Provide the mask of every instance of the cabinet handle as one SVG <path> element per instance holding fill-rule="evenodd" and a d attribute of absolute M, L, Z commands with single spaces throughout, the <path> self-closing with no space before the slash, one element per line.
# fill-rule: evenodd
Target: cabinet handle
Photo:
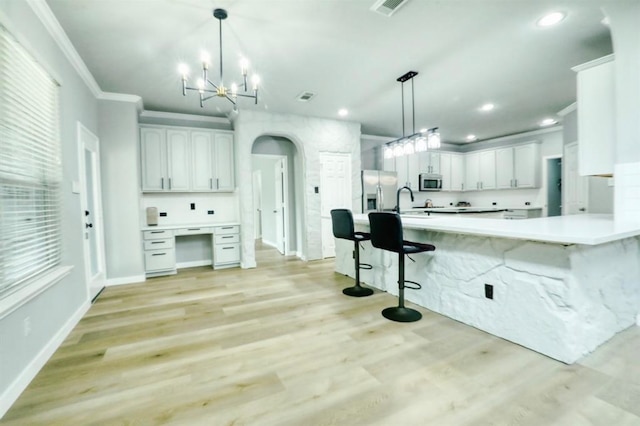
<path fill-rule="evenodd" d="M 229 227 L 223 227 L 220 229 L 230 229 L 234 228 L 231 226 L 227 226 Z"/>
<path fill-rule="evenodd" d="M 167 254 L 165 253 L 156 253 L 152 254 L 152 256 L 163 256 Z"/>
<path fill-rule="evenodd" d="M 219 189 L 219 178 L 216 178 L 216 189 Z"/>
<path fill-rule="evenodd" d="M 221 249 L 225 250 L 230 249 L 234 249 L 234 247 L 224 247 Z"/>
<path fill-rule="evenodd" d="M 234 238 L 233 237 L 233 236 L 223 236 L 222 239 Z"/>
<path fill-rule="evenodd" d="M 155 241 L 151 242 L 151 244 L 162 244 L 165 242 L 163 241 Z"/>
<path fill-rule="evenodd" d="M 515 182 L 514 186 L 517 187 L 518 187 L 518 180 L 516 179 L 513 181 Z"/>
<path fill-rule="evenodd" d="M 191 231 L 198 231 L 201 229 L 199 228 L 189 228 L 186 230 Z"/>
<path fill-rule="evenodd" d="M 151 231 L 152 234 L 158 234 L 163 233 L 166 231 Z"/>
<path fill-rule="evenodd" d="M 164 189 L 164 179 L 162 176 L 161 181 L 161 189 Z"/>
<path fill-rule="evenodd" d="M 171 190 L 172 188 L 172 178 L 167 179 L 169 180 L 169 188 L 167 189 Z"/>
<path fill-rule="evenodd" d="M 210 178 L 210 189 L 213 189 L 213 178 Z"/>

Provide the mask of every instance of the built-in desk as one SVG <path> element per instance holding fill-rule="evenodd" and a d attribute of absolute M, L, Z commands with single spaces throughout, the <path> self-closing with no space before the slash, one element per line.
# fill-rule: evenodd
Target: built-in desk
<path fill-rule="evenodd" d="M 143 228 L 143 247 L 145 262 L 145 270 L 147 277 L 176 274 L 178 268 L 211 265 L 216 269 L 220 269 L 239 266 L 240 262 L 240 225 L 236 223 L 219 223 L 221 224 L 189 225 L 167 225 Z"/>

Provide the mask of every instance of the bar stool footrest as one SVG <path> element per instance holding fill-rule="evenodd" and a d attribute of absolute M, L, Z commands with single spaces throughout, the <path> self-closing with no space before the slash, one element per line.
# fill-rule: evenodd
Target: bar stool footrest
<path fill-rule="evenodd" d="M 393 321 L 400 322 L 414 322 L 420 320 L 422 317 L 421 313 L 413 309 L 408 308 L 404 307 L 390 307 L 382 310 L 382 315 L 386 318 Z"/>
<path fill-rule="evenodd" d="M 371 264 L 361 263 L 360 262 L 359 267 L 360 269 L 369 270 L 373 269 L 373 266 Z"/>
<path fill-rule="evenodd" d="M 420 290 L 422 288 L 421 284 L 413 281 L 407 280 L 405 280 L 404 283 L 405 283 L 404 287 L 410 289 L 416 290 Z M 407 285 L 407 283 L 411 284 L 412 285 Z"/>

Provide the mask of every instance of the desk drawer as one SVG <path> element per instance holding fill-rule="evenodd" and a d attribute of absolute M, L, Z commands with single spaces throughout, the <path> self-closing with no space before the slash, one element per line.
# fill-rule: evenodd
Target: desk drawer
<path fill-rule="evenodd" d="M 213 228 L 211 227 L 186 227 L 188 228 L 175 229 L 175 236 L 189 235 L 212 234 L 213 232 Z"/>
<path fill-rule="evenodd" d="M 215 245 L 222 244 L 239 243 L 240 239 L 240 238 L 239 234 L 215 234 Z"/>
<path fill-rule="evenodd" d="M 218 235 L 235 234 L 239 234 L 239 226 L 237 225 L 232 225 L 228 226 L 223 226 L 215 227 L 214 231 L 216 236 Z"/>
<path fill-rule="evenodd" d="M 225 244 L 223 245 L 216 245 L 214 249 L 214 264 L 216 265 L 230 263 L 238 263 L 240 260 L 240 244 Z"/>
<path fill-rule="evenodd" d="M 175 249 L 170 249 L 166 250 L 156 250 L 148 251 L 144 253 L 145 257 L 145 270 L 148 272 L 152 271 L 171 270 L 176 268 L 175 253 Z"/>
<path fill-rule="evenodd" d="M 144 250 L 153 250 L 173 248 L 174 246 L 174 238 L 168 239 L 146 240 L 144 242 Z"/>
<path fill-rule="evenodd" d="M 143 240 L 164 239 L 170 238 L 174 236 L 173 230 L 150 230 L 146 231 L 143 231 Z"/>

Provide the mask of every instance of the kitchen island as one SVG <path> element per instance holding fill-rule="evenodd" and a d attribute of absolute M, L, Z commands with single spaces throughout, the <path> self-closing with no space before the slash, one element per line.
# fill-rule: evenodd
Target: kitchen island
<path fill-rule="evenodd" d="M 403 217 L 404 239 L 436 245 L 436 251 L 412 256 L 415 262 L 406 261 L 406 278 L 422 283 L 422 290 L 406 290 L 405 295 L 408 301 L 529 348 L 566 363 L 572 363 L 605 342 L 615 334 L 637 322 L 640 303 L 640 222 L 617 223 L 611 215 L 582 215 L 532 219 L 516 221 L 475 218 L 461 219 L 408 215 Z M 397 255 L 373 248 L 368 241 L 361 251 L 361 262 L 372 264 L 373 270 L 361 270 L 361 280 L 367 285 L 397 295 Z M 352 244 L 336 240 L 336 271 L 353 276 Z M 357 230 L 368 231 L 367 215 L 354 215 Z M 487 297 L 486 287 L 492 290 L 492 300 Z"/>

